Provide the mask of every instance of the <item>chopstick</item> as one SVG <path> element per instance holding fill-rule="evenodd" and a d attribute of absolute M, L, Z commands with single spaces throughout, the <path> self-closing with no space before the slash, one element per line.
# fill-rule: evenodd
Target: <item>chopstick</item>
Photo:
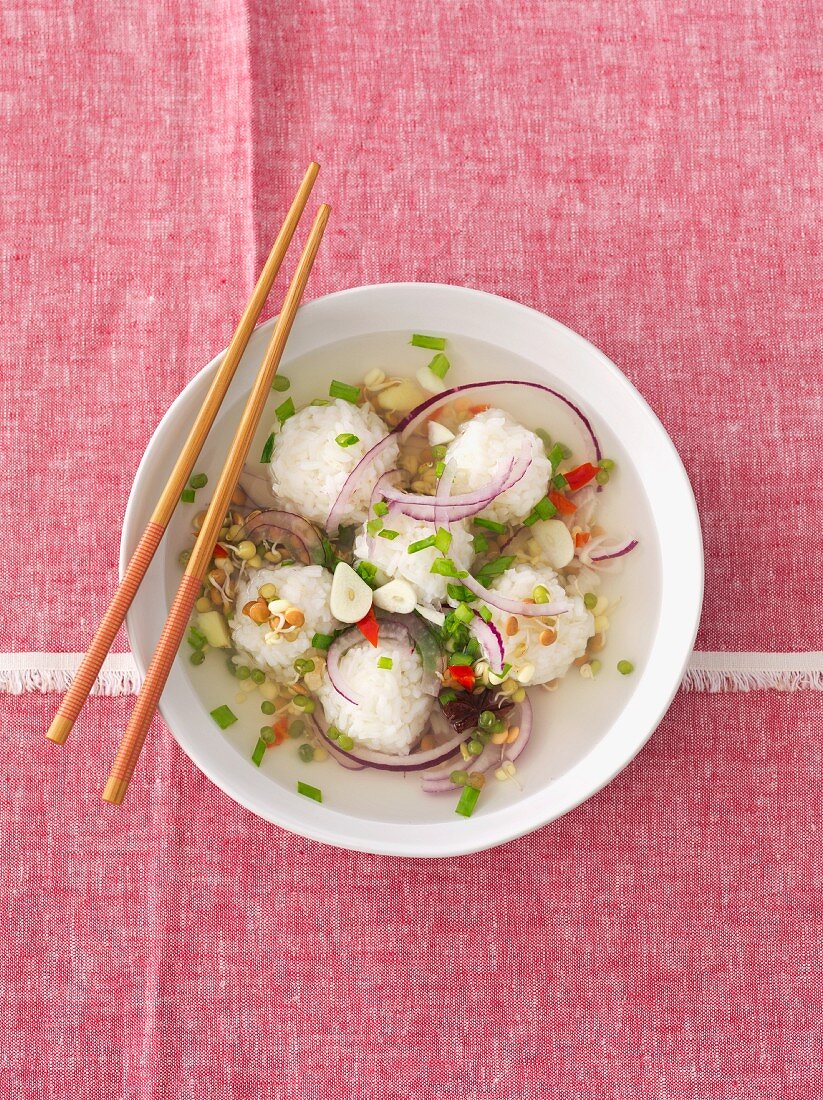
<path fill-rule="evenodd" d="M 65 743 L 84 704 L 169 523 L 235 373 L 278 272 L 310 195 L 320 167 L 312 161 L 305 174 L 224 357 L 214 377 L 201 408 L 164 489 L 75 676 L 47 732 L 48 739 L 58 744 Z"/>
<path fill-rule="evenodd" d="M 319 208 L 279 316 L 257 377 L 247 402 L 214 493 L 156 648 L 140 694 L 120 745 L 102 796 L 108 802 L 120 804 L 123 800 L 194 605 L 200 593 L 202 578 L 212 558 L 218 536 L 266 403 L 330 213 L 330 207 L 324 205 Z"/>

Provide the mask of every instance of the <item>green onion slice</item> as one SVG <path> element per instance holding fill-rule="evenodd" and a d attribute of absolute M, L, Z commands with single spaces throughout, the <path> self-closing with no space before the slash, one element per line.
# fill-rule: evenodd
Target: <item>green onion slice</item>
<path fill-rule="evenodd" d="M 237 717 L 227 705 L 222 705 L 210 712 L 210 715 L 220 728 L 224 730 L 238 721 Z"/>
<path fill-rule="evenodd" d="M 454 812 L 468 818 L 472 816 L 479 797 L 479 790 L 470 786 L 465 786 Z"/>
<path fill-rule="evenodd" d="M 264 445 L 261 455 L 260 463 L 268 463 L 271 461 L 275 440 L 275 434 L 273 431 L 267 439 Z"/>
<path fill-rule="evenodd" d="M 472 522 L 476 526 L 484 528 L 499 534 L 505 533 L 507 528 L 505 524 L 479 517 L 475 517 Z"/>
<path fill-rule="evenodd" d="M 195 503 L 195 490 L 187 488 L 181 492 L 181 502 L 186 503 Z"/>
<path fill-rule="evenodd" d="M 435 536 L 430 536 L 425 539 L 414 542 L 410 544 L 407 551 L 409 554 L 416 553 L 435 546 Z"/>
<path fill-rule="evenodd" d="M 360 388 L 355 386 L 344 383 L 334 379 L 329 386 L 329 396 L 333 398 L 339 398 L 356 404 L 360 397 Z"/>
<path fill-rule="evenodd" d="M 378 668 L 386 670 L 391 670 L 393 667 L 393 662 L 392 658 L 381 656 L 377 662 Z"/>
<path fill-rule="evenodd" d="M 395 530 L 388 529 L 384 529 L 378 532 L 378 537 L 380 537 L 391 541 L 399 536 L 399 532 Z"/>
<path fill-rule="evenodd" d="M 311 644 L 313 648 L 321 650 L 328 650 L 334 640 L 334 636 L 321 633 L 315 633 L 312 638 Z"/>
<path fill-rule="evenodd" d="M 290 396 L 289 398 L 276 408 L 275 413 L 279 422 L 282 424 L 295 414 L 295 408 L 293 400 Z"/>
<path fill-rule="evenodd" d="M 432 371 L 439 379 L 443 380 L 450 368 L 450 363 L 447 357 L 443 353 L 436 354 L 428 365 L 428 369 Z"/>
<path fill-rule="evenodd" d="M 438 337 L 421 334 L 413 334 L 411 338 L 411 345 L 437 351 L 443 351 L 446 345 L 446 339 L 442 337 Z"/>
<path fill-rule="evenodd" d="M 260 766 L 266 750 L 266 742 L 263 737 L 259 737 L 251 757 L 252 762 L 258 767 Z"/>
<path fill-rule="evenodd" d="M 344 448 L 348 447 L 360 442 L 359 437 L 351 433 L 340 433 L 335 438 L 335 442 L 340 446 Z"/>
<path fill-rule="evenodd" d="M 320 789 L 298 780 L 297 785 L 297 792 L 305 797 L 309 798 L 319 803 L 322 803 L 322 793 Z"/>

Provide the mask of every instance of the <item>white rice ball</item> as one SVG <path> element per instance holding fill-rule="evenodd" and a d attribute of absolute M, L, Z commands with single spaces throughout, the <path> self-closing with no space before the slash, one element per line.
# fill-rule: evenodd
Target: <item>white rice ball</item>
<path fill-rule="evenodd" d="M 360 561 L 367 560 L 379 568 L 389 579 L 400 578 L 412 584 L 418 595 L 418 602 L 434 607 L 446 600 L 448 583 L 460 583 L 456 579 L 431 572 L 432 563 L 444 556 L 434 546 L 411 554 L 407 550 L 411 544 L 426 539 L 435 533 L 436 529 L 431 523 L 412 519 L 400 513 L 385 516 L 384 527 L 399 532 L 397 539 L 390 540 L 377 536 L 369 538 L 365 524 L 358 533 L 354 545 L 354 555 Z M 452 542 L 447 555 L 460 570 L 468 570 L 474 556 L 471 536 L 466 521 L 456 521 L 451 524 Z"/>
<path fill-rule="evenodd" d="M 369 406 L 357 406 L 343 399 L 337 399 L 325 406 L 307 406 L 286 421 L 276 434 L 270 467 L 273 492 L 282 503 L 307 519 L 323 525 L 346 480 L 360 460 L 371 448 L 388 434 L 385 424 Z M 343 524 L 360 523 L 366 519 L 371 492 L 377 479 L 396 464 L 399 445 L 392 441 L 364 472 L 357 490 L 351 497 L 341 520 Z M 358 438 L 358 442 L 345 447 L 336 442 L 336 436 L 350 433 Z"/>
<path fill-rule="evenodd" d="M 349 736 L 361 747 L 393 755 L 408 755 L 426 728 L 434 703 L 434 698 L 422 692 L 423 667 L 416 649 L 410 647 L 407 641 L 387 639 L 374 647 L 365 640 L 352 646 L 339 660 L 339 672 L 343 682 L 351 685 L 361 700 L 358 706 L 348 702 L 333 688 L 326 671 L 317 694 L 323 706 L 327 722 Z M 380 656 L 392 659 L 392 669 L 384 669 L 377 666 Z"/>
<path fill-rule="evenodd" d="M 497 497 L 480 515 L 486 518 L 503 523 L 522 520 L 546 493 L 552 473 L 552 467 L 540 438 L 499 409 L 490 409 L 475 416 L 460 427 L 457 437 L 449 445 L 446 452 L 446 461 L 456 463 L 457 469 L 452 488 L 452 495 L 466 493 L 482 487 L 504 472 L 513 457 L 518 458 L 524 444 L 531 449 L 532 462 L 521 479 L 509 489 Z"/>
<path fill-rule="evenodd" d="M 320 565 L 294 565 L 253 570 L 238 588 L 235 605 L 235 613 L 229 625 L 236 648 L 247 656 L 250 662 L 264 670 L 270 670 L 277 673 L 292 672 L 294 661 L 313 652 L 311 642 L 315 633 L 330 634 L 341 626 L 328 609 L 332 579 L 331 574 Z M 278 596 L 304 612 L 305 624 L 285 639 L 272 643 L 265 640 L 271 629 L 268 624 L 258 625 L 241 612 L 245 604 L 258 598 L 260 587 L 268 583 L 275 585 Z"/>
<path fill-rule="evenodd" d="M 517 616 L 518 629 L 514 635 L 507 637 L 505 627 L 511 615 L 491 608 L 493 621 L 505 642 L 505 661 L 511 664 L 514 674 L 530 663 L 535 667 L 531 684 L 545 683 L 565 675 L 573 661 L 584 654 L 589 639 L 594 633 L 594 618 L 580 596 L 569 597 L 573 609 L 556 617 L 556 641 L 546 647 L 539 642 L 539 635 L 548 627 L 536 617 Z M 520 564 L 509 569 L 494 581 L 490 588 L 503 596 L 517 600 L 530 599 L 536 586 L 541 585 L 547 589 L 552 601 L 567 599 L 566 593 L 553 570 L 547 567 L 537 569 L 530 565 Z"/>

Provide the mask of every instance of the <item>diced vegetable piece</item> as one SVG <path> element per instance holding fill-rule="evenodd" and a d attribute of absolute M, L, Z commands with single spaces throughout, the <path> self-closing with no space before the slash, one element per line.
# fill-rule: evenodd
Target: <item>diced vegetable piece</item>
<path fill-rule="evenodd" d="M 298 780 L 297 785 L 297 792 L 305 797 L 309 798 L 319 803 L 322 803 L 322 793 L 320 789 L 304 782 Z"/>
<path fill-rule="evenodd" d="M 259 767 L 265 754 L 267 743 L 262 737 L 259 737 L 252 754 L 251 759 L 254 764 Z"/>
<path fill-rule="evenodd" d="M 222 705 L 210 712 L 210 715 L 221 729 L 225 730 L 230 726 L 237 722 L 237 717 L 228 706 Z"/>
<path fill-rule="evenodd" d="M 462 792 L 454 813 L 456 813 L 468 818 L 472 815 L 476 806 L 480 793 L 479 789 L 472 786 L 465 786 Z"/>
<path fill-rule="evenodd" d="M 437 337 L 421 334 L 412 334 L 411 341 L 412 346 L 430 349 L 430 350 L 443 351 L 446 345 L 446 339 L 441 337 Z"/>
<path fill-rule="evenodd" d="M 412 585 L 401 578 L 397 578 L 374 590 L 373 597 L 374 604 L 381 609 L 398 614 L 407 614 L 413 611 L 417 603 L 416 592 Z"/>
<path fill-rule="evenodd" d="M 377 646 L 379 639 L 379 625 L 376 618 L 373 607 L 370 607 L 367 614 L 357 621 L 356 625 L 363 635 L 370 643 L 373 647 Z M 372 591 L 369 589 L 370 597 Z"/>
<path fill-rule="evenodd" d="M 196 625 L 206 638 L 209 645 L 214 648 L 230 648 L 231 640 L 226 621 L 223 615 L 217 610 L 198 613 L 196 617 Z"/>
<path fill-rule="evenodd" d="M 188 488 L 181 491 L 181 502 L 186 503 L 194 503 L 196 498 L 195 490 Z"/>
<path fill-rule="evenodd" d="M 333 398 L 340 398 L 356 404 L 360 396 L 360 388 L 356 386 L 351 385 L 335 380 L 330 383 L 329 396 Z"/>

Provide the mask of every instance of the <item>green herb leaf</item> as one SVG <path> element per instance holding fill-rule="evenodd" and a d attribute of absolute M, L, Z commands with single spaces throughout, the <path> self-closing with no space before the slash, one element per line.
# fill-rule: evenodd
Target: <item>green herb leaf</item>
<path fill-rule="evenodd" d="M 292 397 L 290 397 L 275 409 L 275 413 L 281 425 L 287 420 L 295 414 L 295 408 Z"/>

